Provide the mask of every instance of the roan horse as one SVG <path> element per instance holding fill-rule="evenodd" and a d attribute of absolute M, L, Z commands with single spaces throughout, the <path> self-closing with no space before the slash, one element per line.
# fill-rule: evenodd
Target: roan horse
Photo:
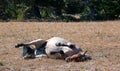
<path fill-rule="evenodd" d="M 74 44 L 62 38 L 58 37 L 53 37 L 47 40 L 40 39 L 34 40 L 30 42 L 26 43 L 22 43 L 15 45 L 15 48 L 19 48 L 19 47 L 23 46 L 23 57 L 25 58 L 29 58 L 42 57 L 44 56 L 55 59 L 63 59 L 67 61 L 67 62 L 76 61 L 82 61 L 86 60 L 91 59 L 91 57 L 87 55 L 86 54 L 87 51 L 83 52 L 81 48 Z"/>

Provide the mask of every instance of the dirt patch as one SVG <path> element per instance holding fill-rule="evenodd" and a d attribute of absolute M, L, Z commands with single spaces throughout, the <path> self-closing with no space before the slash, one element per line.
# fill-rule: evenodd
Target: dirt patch
<path fill-rule="evenodd" d="M 120 25 L 120 21 L 107 21 L 105 22 L 87 22 L 69 23 L 59 22 L 61 23 L 53 22 L 3 22 L 0 23 L 0 63 L 4 65 L 0 65 L 0 71 L 81 71 L 119 71 L 120 69 Z M 91 57 L 92 55 L 92 60 L 83 62 L 74 62 L 66 63 L 66 62 L 62 60 L 58 60 L 47 58 L 39 58 L 28 60 L 24 60 L 21 55 L 22 48 L 17 49 L 13 47 L 15 46 L 14 45 L 20 42 L 26 42 L 40 38 L 44 39 L 48 39 L 52 37 L 55 36 L 62 37 L 70 41 L 75 43 L 80 46 L 84 50 L 88 50 L 88 53 Z"/>

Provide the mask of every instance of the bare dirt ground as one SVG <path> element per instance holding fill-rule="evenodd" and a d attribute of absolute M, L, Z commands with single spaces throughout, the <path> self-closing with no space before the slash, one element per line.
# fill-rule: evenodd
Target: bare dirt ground
<path fill-rule="evenodd" d="M 60 23 L 54 22 L 1 22 L 0 25 L 0 71 L 120 71 L 120 21 L 107 21 L 105 22 L 82 22 L 74 23 L 76 22 L 71 23 L 59 22 Z M 80 46 L 84 50 L 88 50 L 88 54 L 92 57 L 92 60 L 87 61 L 83 62 L 72 62 L 68 63 L 63 60 L 58 60 L 47 58 L 39 58 L 27 60 L 24 60 L 21 55 L 22 48 L 17 48 L 19 49 L 14 48 L 14 45 L 21 42 L 28 42 L 32 40 L 40 38 L 44 39 L 48 39 L 54 36 L 57 36 L 62 37 Z"/>

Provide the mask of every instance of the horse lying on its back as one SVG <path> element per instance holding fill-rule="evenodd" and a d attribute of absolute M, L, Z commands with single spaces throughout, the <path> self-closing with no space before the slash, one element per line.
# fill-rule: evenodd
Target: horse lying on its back
<path fill-rule="evenodd" d="M 17 48 L 23 46 L 23 57 L 26 58 L 32 58 L 45 56 L 50 58 L 57 59 L 64 59 L 68 62 L 72 61 L 76 61 L 76 59 L 79 59 L 80 62 L 82 60 L 83 62 L 83 58 L 84 60 L 86 56 L 87 56 L 89 60 L 91 58 L 89 57 L 86 55 L 85 56 L 86 52 L 84 53 L 81 48 L 74 44 L 62 38 L 58 37 L 54 37 L 52 38 L 51 38 L 47 40 L 40 39 L 34 40 L 30 42 L 26 43 L 21 43 L 16 45 L 15 47 Z M 33 48 L 30 46 L 32 45 L 36 46 Z M 75 57 L 74 57 L 75 55 L 77 56 Z M 78 54 L 78 57 L 77 55 Z"/>

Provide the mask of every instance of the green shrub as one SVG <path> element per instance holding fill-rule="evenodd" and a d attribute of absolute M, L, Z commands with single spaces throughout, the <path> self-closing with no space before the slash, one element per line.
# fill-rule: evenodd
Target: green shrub
<path fill-rule="evenodd" d="M 113 20 L 120 19 L 120 0 L 3 0 L 3 2 L 0 2 L 0 19 L 7 20 L 13 20 L 22 21 L 26 19 L 37 18 L 44 20 L 53 18 L 53 22 L 55 18 L 63 21 L 65 20 L 74 21 L 72 20 L 76 21 L 76 19 L 74 18 L 70 18 L 73 16 L 64 16 L 64 14 L 73 15 L 78 14 L 80 15 L 80 19 L 77 19 L 78 22 L 78 20 L 87 21 L 85 20 L 89 21 L 104 20 Z"/>

